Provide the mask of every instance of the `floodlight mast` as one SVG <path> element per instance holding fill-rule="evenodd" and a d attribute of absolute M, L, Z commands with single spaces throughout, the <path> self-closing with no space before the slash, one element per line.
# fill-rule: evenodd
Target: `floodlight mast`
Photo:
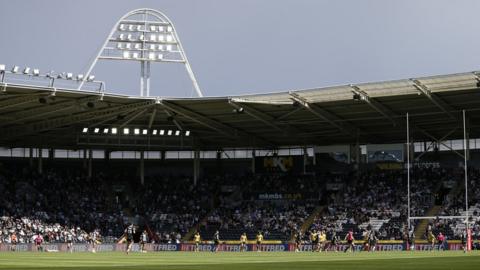
<path fill-rule="evenodd" d="M 139 61 L 141 65 L 140 68 L 140 96 L 150 96 L 150 66 L 152 62 L 171 63 L 183 63 L 198 96 L 203 97 L 202 93 L 173 24 L 168 17 L 159 11 L 153 9 L 144 8 L 131 11 L 124 15 L 114 26 L 85 75 L 78 88 L 80 91 L 99 59 L 108 60 L 120 60 Z"/>

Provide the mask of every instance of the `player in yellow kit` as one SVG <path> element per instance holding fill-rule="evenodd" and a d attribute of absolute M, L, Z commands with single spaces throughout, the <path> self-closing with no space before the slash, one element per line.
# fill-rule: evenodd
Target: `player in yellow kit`
<path fill-rule="evenodd" d="M 319 240 L 319 252 L 324 251 L 326 251 L 326 247 L 327 239 L 326 232 L 327 231 L 323 230 L 321 231 L 320 231 L 318 236 Z"/>
<path fill-rule="evenodd" d="M 261 232 L 259 231 L 256 236 L 256 244 L 257 252 L 260 252 L 261 250 L 261 248 L 263 240 L 263 236 Z"/>
<path fill-rule="evenodd" d="M 247 236 L 245 232 L 240 236 L 240 251 L 246 251 L 247 247 Z"/>
<path fill-rule="evenodd" d="M 194 236 L 195 248 L 195 250 L 193 251 L 198 252 L 199 250 L 199 245 L 201 240 L 200 233 L 197 231 Z"/>

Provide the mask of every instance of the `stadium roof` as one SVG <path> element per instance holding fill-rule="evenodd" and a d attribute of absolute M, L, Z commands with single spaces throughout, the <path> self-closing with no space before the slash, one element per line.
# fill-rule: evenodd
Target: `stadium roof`
<path fill-rule="evenodd" d="M 462 110 L 466 109 L 470 137 L 479 137 L 480 103 L 479 72 L 465 73 L 401 80 L 289 91 L 269 94 L 199 98 L 149 98 L 125 96 L 105 93 L 52 88 L 20 84 L 0 84 L 0 145 L 8 147 L 37 147 L 67 149 L 96 148 L 105 149 L 217 149 L 234 147 L 249 148 L 274 148 L 284 146 L 324 145 L 362 143 L 390 143 L 405 142 L 406 132 L 406 112 L 411 116 L 411 133 L 414 139 L 429 141 L 442 138 L 447 135 L 451 138 L 462 138 Z M 172 136 L 153 134 L 154 130 L 173 130 Z M 147 134 L 133 135 L 133 128 L 148 129 Z M 124 127 L 132 129 L 128 135 L 123 134 Z M 111 127 L 118 128 L 117 134 L 111 134 Z M 175 136 L 175 130 L 182 130 L 179 136 Z M 186 130 L 192 131 L 190 137 L 185 134 Z M 107 127 L 110 132 L 102 134 Z M 85 126 L 89 132 L 83 133 Z M 93 132 L 97 128 L 98 133 Z"/>

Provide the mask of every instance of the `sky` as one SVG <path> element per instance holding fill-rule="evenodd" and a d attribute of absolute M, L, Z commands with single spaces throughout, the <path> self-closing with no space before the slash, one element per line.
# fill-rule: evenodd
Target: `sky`
<path fill-rule="evenodd" d="M 43 74 L 48 71 L 85 73 L 116 21 L 130 10 L 148 7 L 165 13 L 173 22 L 201 88 L 205 96 L 222 96 L 272 92 L 399 79 L 479 70 L 480 26 L 480 1 L 472 0 L 349 0 L 140 0 L 0 0 L 0 64 L 25 66 L 39 68 Z M 107 82 L 107 92 L 131 95 L 139 95 L 140 64 L 136 62 L 118 61 L 100 61 L 93 71 L 97 79 Z M 152 65 L 151 96 L 188 97 L 194 95 L 193 87 L 182 64 L 159 64 Z"/>

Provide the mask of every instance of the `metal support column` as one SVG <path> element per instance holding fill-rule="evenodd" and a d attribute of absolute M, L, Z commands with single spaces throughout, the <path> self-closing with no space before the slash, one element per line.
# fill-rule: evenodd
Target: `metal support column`
<path fill-rule="evenodd" d="M 41 174 L 43 173 L 43 166 L 42 157 L 43 153 L 41 152 L 43 152 L 41 148 L 39 148 L 37 149 L 38 153 L 38 173 Z"/>
<path fill-rule="evenodd" d="M 407 191 L 407 213 L 408 217 L 407 222 L 408 230 L 406 231 L 410 231 L 411 229 L 410 219 L 411 215 L 410 210 L 411 210 L 410 203 L 410 140 L 409 121 L 409 115 L 407 112 L 406 117 L 407 126 L 406 124 L 407 148 Z"/>
<path fill-rule="evenodd" d="M 34 163 L 33 156 L 33 148 L 29 148 L 29 164 L 30 168 L 33 168 Z"/>
<path fill-rule="evenodd" d="M 308 155 L 307 148 L 305 145 L 303 148 L 303 174 L 306 174 L 307 172 Z"/>
<path fill-rule="evenodd" d="M 141 61 L 140 64 L 141 64 L 140 79 L 140 96 L 142 96 L 143 97 L 145 93 L 144 92 L 144 85 L 145 81 L 144 83 L 145 71 L 145 61 Z"/>
<path fill-rule="evenodd" d="M 469 228 L 469 221 L 468 223 L 469 215 L 468 192 L 468 170 L 467 149 L 467 142 L 466 123 L 465 110 L 463 110 L 463 123 L 464 141 L 463 146 L 464 144 L 464 170 L 465 190 L 465 222 L 467 232 Z"/>
<path fill-rule="evenodd" d="M 251 170 L 254 175 L 256 172 L 255 167 L 256 151 L 254 150 L 252 150 L 252 157 Z"/>
<path fill-rule="evenodd" d="M 89 149 L 88 152 L 88 170 L 87 174 L 88 178 L 91 178 L 92 176 L 92 160 L 93 156 L 92 151 L 93 153 L 92 149 Z"/>
<path fill-rule="evenodd" d="M 151 72 L 150 64 L 151 64 L 149 60 L 147 63 L 146 61 L 146 96 L 149 97 L 150 95 L 150 70 Z"/>
<path fill-rule="evenodd" d="M 145 177 L 144 158 L 144 151 L 140 151 L 140 182 L 143 187 L 144 184 Z"/>
<path fill-rule="evenodd" d="M 200 173 L 200 152 L 199 150 L 195 150 L 194 153 L 194 158 L 193 162 L 194 168 L 193 167 L 194 179 L 194 185 L 196 186 L 199 179 Z"/>

